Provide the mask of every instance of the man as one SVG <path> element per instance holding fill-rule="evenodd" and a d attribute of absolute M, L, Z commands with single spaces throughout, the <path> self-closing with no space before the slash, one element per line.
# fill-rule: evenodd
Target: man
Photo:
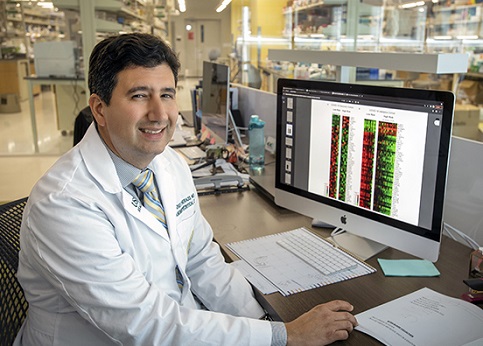
<path fill-rule="evenodd" d="M 179 62 L 176 56 L 164 42 L 148 34 L 128 34 L 108 38 L 97 45 L 91 54 L 89 75 L 90 105 L 95 122 L 91 125 L 82 141 L 56 163 L 34 187 L 25 210 L 21 233 L 21 249 L 18 276 L 29 302 L 29 314 L 16 341 L 17 345 L 250 345 L 291 344 L 323 344 L 346 338 L 357 322 L 350 312 L 353 306 L 340 300 L 321 305 L 294 321 L 286 324 L 259 320 L 264 314 L 249 285 L 241 274 L 225 263 L 218 247 L 212 240 L 212 230 L 202 215 L 188 165 L 168 145 L 175 129 L 177 117 L 176 92 Z M 155 185 L 161 202 L 144 188 Z M 148 175 L 146 179 L 138 177 L 139 173 Z"/>

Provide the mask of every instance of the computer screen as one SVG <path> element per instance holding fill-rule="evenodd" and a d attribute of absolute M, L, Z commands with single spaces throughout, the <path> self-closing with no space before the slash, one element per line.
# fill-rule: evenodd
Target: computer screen
<path fill-rule="evenodd" d="M 230 88 L 230 77 L 229 66 L 212 62 L 204 61 L 203 68 L 201 114 L 201 132 L 211 131 L 223 142 L 219 144 L 227 143 L 228 139 L 228 123 L 229 101 L 230 96 L 229 92 Z"/>
<path fill-rule="evenodd" d="M 278 81 L 277 102 L 277 150 L 275 192 L 275 202 L 279 205 L 322 221 L 351 233 L 432 261 L 437 261 L 441 239 L 445 188 L 450 148 L 454 101 L 454 94 L 445 91 L 421 90 L 302 80 L 282 79 Z"/>
<path fill-rule="evenodd" d="M 196 86 L 195 88 L 190 91 L 192 106 L 192 121 L 195 134 L 197 135 L 200 133 L 201 129 L 201 118 L 202 114 L 201 107 L 202 87 L 200 86 Z"/>

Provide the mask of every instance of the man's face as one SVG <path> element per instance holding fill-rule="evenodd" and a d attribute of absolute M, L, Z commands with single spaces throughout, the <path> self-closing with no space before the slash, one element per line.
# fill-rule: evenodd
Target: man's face
<path fill-rule="evenodd" d="M 117 77 L 118 81 L 113 91 L 109 107 L 94 93 L 90 98 L 90 105 L 97 122 L 100 135 L 113 152 L 123 159 L 136 167 L 143 169 L 159 154 L 163 151 L 170 141 L 175 130 L 178 114 L 178 110 L 176 102 L 176 90 L 174 76 L 168 64 L 164 63 L 154 68 L 135 67 L 126 69 L 120 72 Z"/>

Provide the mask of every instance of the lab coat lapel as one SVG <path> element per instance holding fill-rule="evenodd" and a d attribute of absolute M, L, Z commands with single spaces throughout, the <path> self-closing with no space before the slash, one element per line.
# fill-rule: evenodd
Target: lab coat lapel
<path fill-rule="evenodd" d="M 177 231 L 177 227 L 176 204 L 178 203 L 177 198 L 179 194 L 177 190 L 178 183 L 174 180 L 177 178 L 172 175 L 168 169 L 170 162 L 161 154 L 154 163 L 154 167 L 158 186 L 158 190 L 160 194 L 164 208 L 167 225 L 168 227 L 172 250 L 176 261 L 186 282 L 186 275 L 184 271 L 187 261 L 187 255 L 182 243 L 180 236 Z"/>
<path fill-rule="evenodd" d="M 86 167 L 96 180 L 101 184 L 105 191 L 116 195 L 121 201 L 125 210 L 136 219 L 142 222 L 159 235 L 169 241 L 169 238 L 165 229 L 159 221 L 145 208 L 141 208 L 141 203 L 139 199 L 130 195 L 121 185 L 119 179 L 114 179 L 111 177 L 117 177 L 117 173 L 114 164 L 111 159 L 107 149 L 98 134 L 93 123 L 84 135 L 97 138 L 92 140 L 80 142 L 80 150 L 86 164 Z M 104 164 L 99 164 L 101 162 Z"/>
<path fill-rule="evenodd" d="M 159 235 L 169 241 L 168 233 L 162 224 L 153 216 L 149 210 L 143 207 L 141 201 L 137 198 L 131 195 L 123 189 L 121 193 L 122 197 L 122 201 L 124 209 L 131 215 L 143 223 Z"/>
<path fill-rule="evenodd" d="M 86 168 L 99 183 L 106 192 L 114 194 L 118 194 L 122 189 L 119 179 L 113 179 L 113 177 L 117 177 L 117 172 L 106 147 L 103 143 L 102 140 L 98 134 L 94 124 L 91 124 L 84 137 L 92 137 L 88 140 L 80 142 L 79 149 L 82 157 L 86 165 Z"/>

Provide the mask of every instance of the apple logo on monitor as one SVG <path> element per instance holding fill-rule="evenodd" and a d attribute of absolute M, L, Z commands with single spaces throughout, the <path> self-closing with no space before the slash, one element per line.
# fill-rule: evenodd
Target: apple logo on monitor
<path fill-rule="evenodd" d="M 343 216 L 342 215 L 340 219 L 342 223 L 343 224 L 345 225 L 347 222 L 347 217 L 348 216 L 344 215 Z"/>

